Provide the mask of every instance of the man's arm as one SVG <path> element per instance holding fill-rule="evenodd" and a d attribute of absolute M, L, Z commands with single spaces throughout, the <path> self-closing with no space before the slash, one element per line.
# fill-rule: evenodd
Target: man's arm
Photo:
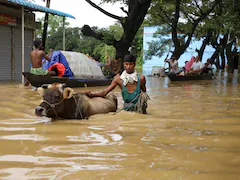
<path fill-rule="evenodd" d="M 118 78 L 121 78 L 118 76 L 116 77 L 115 77 L 109 86 L 104 90 L 96 93 L 86 92 L 84 93 L 89 97 L 103 97 L 105 96 L 111 91 L 118 85 Z"/>
<path fill-rule="evenodd" d="M 49 54 L 47 56 L 46 54 L 43 50 L 42 53 L 42 57 L 43 55 L 44 59 L 49 61 L 49 63 L 52 57 L 52 51 L 49 51 Z"/>
<path fill-rule="evenodd" d="M 144 75 L 141 75 L 140 80 L 140 87 L 142 91 L 142 92 L 146 92 L 146 80 Z"/>

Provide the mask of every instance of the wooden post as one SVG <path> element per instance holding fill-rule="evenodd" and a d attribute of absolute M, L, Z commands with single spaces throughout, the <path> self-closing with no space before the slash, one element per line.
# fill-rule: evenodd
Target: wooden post
<path fill-rule="evenodd" d="M 63 51 L 65 51 L 65 17 L 63 15 Z"/>
<path fill-rule="evenodd" d="M 46 49 L 45 48 L 47 36 L 47 31 L 48 25 L 49 13 L 45 13 L 44 26 L 44 28 L 42 36 L 42 45 L 44 49 L 45 51 Z M 49 8 L 50 6 L 50 0 L 47 0 L 46 7 Z"/>
<path fill-rule="evenodd" d="M 21 7 L 22 11 L 22 24 L 21 22 L 22 26 L 22 72 L 24 72 L 24 6 Z M 24 84 L 24 77 L 22 74 L 22 84 Z"/>

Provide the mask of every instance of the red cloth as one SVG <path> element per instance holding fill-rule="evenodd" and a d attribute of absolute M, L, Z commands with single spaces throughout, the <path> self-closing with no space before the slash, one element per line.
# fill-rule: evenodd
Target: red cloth
<path fill-rule="evenodd" d="M 54 64 L 48 68 L 48 71 L 50 71 L 54 69 L 56 69 L 58 73 L 58 76 L 61 77 L 62 77 L 65 72 L 65 68 L 66 69 L 64 65 L 61 63 L 58 62 Z"/>
<path fill-rule="evenodd" d="M 186 63 L 185 67 L 186 71 L 189 71 L 191 67 L 194 62 L 195 57 L 193 55 L 189 62 Z"/>

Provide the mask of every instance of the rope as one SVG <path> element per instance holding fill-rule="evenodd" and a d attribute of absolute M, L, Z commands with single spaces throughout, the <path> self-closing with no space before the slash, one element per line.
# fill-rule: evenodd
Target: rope
<path fill-rule="evenodd" d="M 73 97 L 78 110 L 81 117 L 81 119 L 83 119 L 83 115 L 82 115 L 78 102 L 77 104 L 76 96 L 75 98 L 73 94 Z"/>
<path fill-rule="evenodd" d="M 45 100 L 41 101 L 44 102 L 50 106 L 54 112 L 58 120 L 59 119 L 60 119 L 56 111 L 55 110 L 55 106 L 59 105 L 60 104 L 65 100 L 63 99 L 57 103 L 54 103 L 52 104 Z"/>
<path fill-rule="evenodd" d="M 124 111 L 124 107 L 127 109 L 127 111 L 130 107 L 130 106 L 134 100 L 143 95 L 144 94 L 146 94 L 148 98 L 149 99 L 150 99 L 148 95 L 144 92 L 142 92 L 136 96 L 131 102 L 127 103 L 126 104 L 125 106 L 121 109 L 118 111 L 112 114 L 114 115 L 122 111 L 123 109 Z M 141 105 L 143 101 L 141 100 L 140 99 L 140 103 L 139 105 L 139 101 L 138 99 L 137 106 L 137 111 L 140 112 L 139 110 L 142 106 Z M 146 100 L 143 102 L 146 102 L 147 98 Z"/>

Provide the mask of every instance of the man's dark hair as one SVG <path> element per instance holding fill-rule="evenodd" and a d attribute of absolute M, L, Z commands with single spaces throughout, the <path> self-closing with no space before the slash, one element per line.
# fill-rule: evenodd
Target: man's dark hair
<path fill-rule="evenodd" d="M 33 41 L 33 43 L 35 47 L 35 48 L 39 48 L 42 42 L 41 40 L 37 40 Z"/>
<path fill-rule="evenodd" d="M 128 54 L 124 56 L 123 61 L 126 62 L 136 62 L 136 57 L 133 55 Z"/>
<path fill-rule="evenodd" d="M 99 61 L 100 63 L 100 56 L 98 55 L 96 55 L 92 58 L 96 61 Z"/>

